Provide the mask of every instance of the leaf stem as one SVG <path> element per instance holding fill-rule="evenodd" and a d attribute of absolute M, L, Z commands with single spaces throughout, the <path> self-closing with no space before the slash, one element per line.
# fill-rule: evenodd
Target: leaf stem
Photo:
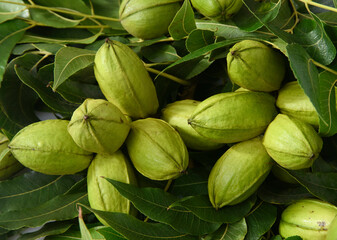
<path fill-rule="evenodd" d="M 146 63 L 145 66 L 147 70 L 147 71 L 157 74 L 174 81 L 182 85 L 189 86 L 187 85 L 191 85 L 191 82 L 184 80 L 180 78 L 174 76 L 170 74 L 159 71 L 159 70 L 148 67 Z"/>
<path fill-rule="evenodd" d="M 311 58 L 312 63 L 313 63 L 317 66 L 337 76 L 337 71 L 334 70 L 316 61 L 312 59 Z"/>
<path fill-rule="evenodd" d="M 293 9 L 293 13 L 291 17 L 287 23 L 286 23 L 287 25 L 289 21 L 294 17 L 295 17 L 295 21 L 292 27 L 286 30 L 286 32 L 288 32 L 292 34 L 294 29 L 298 23 L 299 21 L 298 13 L 295 6 L 293 2 L 293 0 L 289 0 L 292 8 Z"/>
<path fill-rule="evenodd" d="M 75 11 L 76 10 L 63 9 L 52 7 L 48 7 L 34 4 L 32 1 L 31 4 L 29 4 L 14 2 L 4 0 L 0 0 L 0 3 L 5 3 L 19 5 L 24 6 L 29 9 L 30 8 L 42 9 L 43 10 L 58 12 L 62 13 L 67 14 L 84 17 L 87 18 L 93 18 L 103 20 L 119 22 L 121 20 L 114 18 L 113 18 L 97 15 L 92 15 L 79 12 Z"/>
<path fill-rule="evenodd" d="M 315 6 L 320 8 L 334 12 L 336 12 L 337 14 L 337 9 L 333 7 L 328 6 L 315 2 L 311 0 L 299 0 L 299 1 L 309 5 Z"/>

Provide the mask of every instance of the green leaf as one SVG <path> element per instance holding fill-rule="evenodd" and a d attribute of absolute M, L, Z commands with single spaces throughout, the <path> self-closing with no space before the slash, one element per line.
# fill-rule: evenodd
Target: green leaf
<path fill-rule="evenodd" d="M 93 240 L 93 239 L 83 219 L 82 210 L 81 206 L 80 208 L 79 206 L 79 215 L 78 217 L 80 229 L 81 235 L 81 239 L 84 240 Z"/>
<path fill-rule="evenodd" d="M 27 29 L 29 25 L 23 21 L 18 19 L 13 19 L 15 20 L 10 20 L 0 24 L 0 53 L 1 51 L 0 60 L 0 86 L 2 81 L 3 75 L 4 74 L 8 59 L 10 55 L 12 50 L 17 43 L 22 37 Z"/>
<path fill-rule="evenodd" d="M 13 230 L 18 229 L 24 227 L 35 227 L 40 226 L 52 220 L 56 221 L 67 220 L 77 217 L 78 213 L 76 206 L 79 203 L 88 204 L 87 194 L 86 187 L 86 179 L 83 179 L 76 184 L 67 192 L 63 194 L 59 195 L 44 203 L 35 208 L 24 209 L 24 211 L 20 210 L 9 211 L 4 213 L 0 215 L 0 226 L 7 229 Z"/>
<path fill-rule="evenodd" d="M 160 222 L 168 224 L 177 231 L 197 235 L 203 235 L 214 231 L 219 228 L 221 224 L 207 222 L 200 219 L 190 211 L 181 207 L 173 208 L 169 208 L 178 198 L 173 195 L 168 193 L 161 189 L 157 188 L 138 188 L 130 184 L 123 183 L 109 179 L 105 179 L 108 181 L 125 197 L 129 199 L 138 210 L 151 219 Z M 185 223 L 189 221 L 189 225 Z"/>
<path fill-rule="evenodd" d="M 270 22 L 276 18 L 278 14 L 281 7 L 282 0 L 273 1 L 273 0 L 267 1 L 243 1 L 244 3 L 239 12 L 235 15 L 233 19 L 236 25 L 241 29 L 246 31 L 251 32 L 255 31 L 260 28 L 266 23 Z M 253 11 L 254 15 L 250 12 Z"/>
<path fill-rule="evenodd" d="M 71 47 L 64 47 L 57 52 L 55 56 L 54 73 L 54 77 L 53 90 L 56 91 L 57 87 L 61 85 L 64 82 L 71 76 L 80 70 L 85 68 L 88 66 L 93 64 L 96 52 L 89 50 Z"/>
<path fill-rule="evenodd" d="M 93 9 L 96 15 L 104 16 L 106 17 L 119 19 L 119 12 L 120 0 L 91 0 L 91 3 L 93 7 Z M 102 20 L 102 22 L 108 25 L 113 29 L 120 30 L 124 30 L 124 29 L 119 21 L 116 21 Z"/>
<path fill-rule="evenodd" d="M 124 213 L 112 212 L 107 212 L 96 210 L 82 204 L 79 204 L 94 213 L 105 221 L 108 225 L 128 239 L 147 240 L 163 240 L 167 239 L 172 240 L 197 240 L 197 237 L 188 235 L 184 233 L 181 233 L 176 231 L 168 225 L 161 223 L 150 223 L 144 222 L 130 215 Z"/>
<path fill-rule="evenodd" d="M 56 176 L 46 175 L 32 171 L 29 172 L 8 181 L 4 181 L 0 182 L 0 206 L 2 206 L 0 210 L 0 214 L 10 211 L 18 210 L 24 211 L 28 208 L 33 208 L 38 206 L 50 200 L 58 195 L 62 194 L 69 190 L 78 180 L 79 176 L 74 175 L 64 176 Z"/>
<path fill-rule="evenodd" d="M 63 98 L 57 93 L 52 91 L 53 90 L 49 87 L 51 79 L 45 79 L 40 75 L 34 77 L 30 72 L 20 66 L 16 66 L 15 70 L 21 81 L 34 90 L 39 96 L 44 103 L 49 107 L 55 111 L 59 113 L 71 116 L 73 112 L 79 105 L 67 101 Z"/>
<path fill-rule="evenodd" d="M 29 233 L 26 233 L 22 235 L 17 239 L 19 240 L 27 240 L 43 238 L 47 236 L 55 235 L 64 233 L 65 232 L 73 225 L 73 223 L 69 221 L 56 221 L 58 222 L 53 222 L 47 223 L 41 228 L 37 231 Z"/>
<path fill-rule="evenodd" d="M 321 199 L 331 203 L 333 204 L 337 204 L 337 173 L 333 172 L 325 173 L 327 172 L 316 172 L 314 173 L 298 171 L 288 171 L 291 175 L 295 177 L 301 185 L 302 185 L 313 195 Z"/>
<path fill-rule="evenodd" d="M 59 49 L 60 49 L 65 46 L 64 45 L 52 43 L 51 44 L 47 43 L 42 43 L 38 44 L 33 44 L 35 47 L 41 51 L 51 53 L 49 54 L 55 55 Z"/>
<path fill-rule="evenodd" d="M 189 0 L 185 0 L 182 6 L 176 14 L 169 27 L 169 33 L 174 40 L 179 40 L 183 38 L 189 34 L 190 32 L 196 28 L 196 26 L 194 18 L 194 12 Z"/>
<path fill-rule="evenodd" d="M 245 236 L 247 233 L 247 225 L 245 220 L 244 218 L 239 221 L 234 223 L 224 225 L 215 232 L 205 237 L 204 240 L 243 240 Z"/>
<path fill-rule="evenodd" d="M 248 230 L 245 240 L 258 240 L 272 227 L 276 220 L 277 214 L 277 208 L 271 204 L 265 202 L 261 202 L 261 204 L 256 207 L 253 212 L 250 213 L 246 219 Z"/>
<path fill-rule="evenodd" d="M 123 240 L 127 239 L 125 238 L 120 234 L 111 228 L 109 227 L 102 227 L 104 228 L 97 229 L 97 233 L 98 232 L 106 238 L 104 239 L 111 240 Z"/>
<path fill-rule="evenodd" d="M 1 3 L 0 6 L 0 23 L 1 23 L 14 18 L 19 15 L 26 9 L 25 6 L 19 5 L 25 3 L 21 0 L 11 0 L 9 1 L 14 3 Z M 17 3 L 19 4 L 16 4 Z"/>
<path fill-rule="evenodd" d="M 74 19 L 65 17 L 65 16 L 51 10 L 37 9 L 32 8 L 28 11 L 30 11 L 30 15 L 32 19 L 36 22 L 46 26 L 57 28 L 68 28 L 73 27 L 79 24 L 82 20 L 83 19 Z"/>
<path fill-rule="evenodd" d="M 5 134 L 9 139 L 12 139 L 17 132 L 23 127 L 21 126 L 10 119 L 8 117 L 3 111 L 4 110 L 0 109 L 0 128 Z"/>
<path fill-rule="evenodd" d="M 320 130 L 319 128 L 320 133 L 326 136 L 334 136 L 337 132 L 337 119 L 335 87 L 334 87 L 337 81 L 337 75 L 332 73 L 325 70 L 319 74 L 320 100 L 320 106 L 322 117 L 322 119 L 326 119 L 328 122 L 325 124 L 320 124 Z"/>
<path fill-rule="evenodd" d="M 268 180 L 263 183 L 259 189 L 258 194 L 259 198 L 260 198 L 264 201 L 273 204 L 289 204 L 293 202 L 294 201 L 299 200 L 305 198 L 309 198 L 313 195 L 309 193 L 307 189 L 302 186 L 298 184 L 291 184 L 283 182 L 277 179 L 266 179 Z"/>
<path fill-rule="evenodd" d="M 143 56 L 152 62 L 158 63 L 175 61 L 176 60 L 180 58 L 175 49 L 172 45 L 168 44 L 156 44 L 154 45 L 148 46 L 141 48 L 141 52 Z"/>
<path fill-rule="evenodd" d="M 89 14 L 91 13 L 89 8 L 83 0 L 74 0 L 70 1 L 56 0 L 51 1 L 47 0 L 34 0 L 34 2 L 35 4 L 45 6 L 51 8 L 58 8 L 56 9 L 62 8 L 60 9 L 74 10 L 82 13 Z"/>
<path fill-rule="evenodd" d="M 5 114 L 13 121 L 22 127 L 39 120 L 33 112 L 35 103 L 38 98 L 34 91 L 33 91 L 23 83 L 20 80 L 16 74 L 15 70 L 15 66 L 19 65 L 29 71 L 33 69 L 35 64 L 43 57 L 31 54 L 21 56 L 14 59 L 8 64 L 1 86 L 0 91 L 0 103 Z"/>
<path fill-rule="evenodd" d="M 189 34 L 187 39 L 186 42 L 186 47 L 189 52 L 192 52 L 199 49 L 200 48 L 207 46 L 214 43 L 215 39 L 214 32 L 212 31 L 207 30 L 195 29 Z"/>
<path fill-rule="evenodd" d="M 226 223 L 233 223 L 238 221 L 248 214 L 254 204 L 256 200 L 256 196 L 252 196 L 247 200 L 241 203 L 231 206 L 225 206 L 217 210 L 213 207 L 209 200 L 208 195 L 202 195 L 198 196 L 187 197 L 182 199 L 174 203 L 170 206 L 181 206 L 189 210 L 194 214 L 205 221 L 211 222 Z"/>
<path fill-rule="evenodd" d="M 35 27 L 27 31 L 20 41 L 20 43 L 60 43 L 58 44 L 73 43 L 88 44 L 92 43 L 100 36 L 103 31 L 103 27 L 98 32 L 94 34 L 85 29 L 67 28 L 63 29 L 59 29 L 47 27 Z"/>
<path fill-rule="evenodd" d="M 270 39 L 272 35 L 268 32 L 259 31 L 253 32 L 247 32 L 241 29 L 234 25 L 227 23 L 226 24 L 217 22 L 216 21 L 206 20 L 198 20 L 200 19 L 196 20 L 197 29 L 204 30 L 208 30 L 214 32 L 215 36 L 222 37 L 228 40 L 233 39 L 266 39 L 264 40 Z"/>
<path fill-rule="evenodd" d="M 69 230 L 62 234 L 60 234 L 52 236 L 48 236 L 44 239 L 47 240 L 73 240 L 75 239 L 82 240 L 80 229 L 76 226 L 73 225 Z M 114 239 L 104 238 L 104 236 L 98 232 L 98 230 L 106 228 L 109 228 L 107 227 L 101 226 L 89 227 L 89 224 L 87 224 L 88 229 L 91 236 L 92 236 L 93 240 L 125 240 L 123 239 Z"/>

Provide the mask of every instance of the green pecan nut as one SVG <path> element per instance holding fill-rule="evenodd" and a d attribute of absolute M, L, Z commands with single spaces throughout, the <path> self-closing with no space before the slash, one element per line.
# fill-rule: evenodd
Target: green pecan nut
<path fill-rule="evenodd" d="M 218 21 L 231 18 L 234 15 L 240 10 L 243 4 L 242 0 L 191 0 L 192 6 L 199 12 L 203 15 L 207 17 Z"/>

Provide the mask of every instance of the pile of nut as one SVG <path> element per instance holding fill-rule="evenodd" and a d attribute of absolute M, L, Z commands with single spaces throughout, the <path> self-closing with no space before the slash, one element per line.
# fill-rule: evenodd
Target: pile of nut
<path fill-rule="evenodd" d="M 38 172 L 55 175 L 73 174 L 88 168 L 87 176 L 89 201 L 92 208 L 107 211 L 115 211 L 134 214 L 130 201 L 120 195 L 118 191 L 101 176 L 136 185 L 134 169 L 147 178 L 158 181 L 176 179 L 187 171 L 189 164 L 189 149 L 200 151 L 219 149 L 229 143 L 231 147 L 217 160 L 209 176 L 208 183 L 209 199 L 215 209 L 237 204 L 245 200 L 257 191 L 272 169 L 275 175 L 286 181 L 295 181 L 281 169 L 298 170 L 310 167 L 318 156 L 322 148 L 323 142 L 317 131 L 319 124 L 317 112 L 297 81 L 283 84 L 286 68 L 286 58 L 277 50 L 262 42 L 253 40 L 243 40 L 232 46 L 227 56 L 227 70 L 230 81 L 241 87 L 234 92 L 219 93 L 201 101 L 186 99 L 168 104 L 164 109 L 160 109 L 160 118 L 154 116 L 158 111 L 159 105 L 154 84 L 142 61 L 131 48 L 121 42 L 107 39 L 95 55 L 94 73 L 100 88 L 106 99 L 87 99 L 74 112 L 70 120 L 60 119 L 46 120 L 34 123 L 24 128 L 8 144 L 8 139 L 1 142 L 3 151 L 11 166 L 1 177 L 6 177 L 24 166 Z M 299 235 L 306 239 L 324 239 L 331 224 L 331 233 L 337 229 L 337 220 L 331 223 L 337 212 L 336 207 L 318 200 L 306 199 L 290 206 L 284 211 L 280 225 L 280 234 L 284 237 Z M 181 5 L 181 0 L 171 0 L 149 1 L 149 7 L 134 0 L 129 0 L 122 3 L 120 10 L 121 24 L 131 34 L 142 39 L 151 39 L 166 33 L 169 24 Z M 214 19 L 227 18 L 236 13 L 241 6 L 241 0 L 229 6 L 226 11 L 216 11 L 202 1 L 192 0 L 192 4 L 201 14 Z M 326 211 L 324 224 L 318 225 L 311 211 Z M 119 149 L 126 145 L 127 155 Z M 153 21 L 153 16 L 165 16 Z M 226 1 L 218 1 L 223 3 L 226 9 Z"/>

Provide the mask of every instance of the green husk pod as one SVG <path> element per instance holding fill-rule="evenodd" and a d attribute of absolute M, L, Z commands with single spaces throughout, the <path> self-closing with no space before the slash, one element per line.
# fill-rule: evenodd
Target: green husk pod
<path fill-rule="evenodd" d="M 119 150 L 110 155 L 102 154 L 97 154 L 91 163 L 88 169 L 87 177 L 88 199 L 91 207 L 95 209 L 103 211 L 127 213 L 128 214 L 134 214 L 135 210 L 129 200 L 121 195 L 115 187 L 104 178 L 108 178 L 125 183 L 136 185 L 136 180 L 133 169 L 126 156 Z M 103 225 L 109 226 L 106 222 L 98 216 L 96 215 L 96 216 Z"/>
<path fill-rule="evenodd" d="M 11 152 L 8 148 L 9 140 L 6 136 L 0 133 L 0 181 L 3 180 L 7 179 L 17 172 L 23 168 L 24 168 L 22 164 L 16 160 Z"/>
<path fill-rule="evenodd" d="M 142 62 L 133 50 L 126 45 L 117 41 L 107 40 L 99 49 L 96 54 L 94 62 L 94 73 L 100 88 L 107 100 L 115 105 L 126 115 L 133 119 L 144 118 L 150 115 L 155 114 L 159 105 L 155 87 L 151 78 Z"/>
<path fill-rule="evenodd" d="M 51 119 L 33 123 L 20 130 L 14 137 L 9 144 L 12 153 L 17 160 L 24 166 L 41 173 L 52 175 L 58 175 L 73 174 L 86 169 L 89 165 L 93 157 L 93 153 L 82 149 L 74 142 L 67 130 L 69 120 Z"/>
<path fill-rule="evenodd" d="M 330 224 L 328 229 L 326 239 L 324 240 L 336 240 L 337 232 L 337 213 L 335 217 Z"/>
<path fill-rule="evenodd" d="M 102 99 L 87 99 L 74 111 L 68 126 L 68 131 L 77 145 L 86 150 L 92 152 L 106 154 L 111 154 L 118 150 L 124 142 L 130 130 L 130 123 L 119 109 L 114 104 Z"/>
<path fill-rule="evenodd" d="M 296 202 L 288 206 L 282 213 L 279 226 L 279 232 L 282 237 L 285 238 L 296 235 L 301 237 L 304 240 L 326 240 L 327 234 L 329 228 L 331 223 L 337 214 L 337 208 L 333 205 L 323 201 L 316 199 L 304 199 Z"/>
<path fill-rule="evenodd" d="M 201 102 L 196 108 L 187 122 L 201 135 L 211 139 L 214 141 L 224 143 L 232 143 L 247 140 L 263 133 L 269 124 L 277 114 L 274 97 L 266 93 L 247 91 L 240 92 L 230 92 L 217 94 L 210 97 Z"/>
<path fill-rule="evenodd" d="M 230 80 L 241 87 L 254 91 L 272 92 L 279 89 L 283 80 L 285 73 L 285 60 L 281 53 L 258 41 L 252 40 L 244 40 L 237 43 L 229 50 L 227 57 L 227 69 Z"/>
<path fill-rule="evenodd" d="M 180 9 L 182 0 L 124 0 L 120 6 L 119 14 L 121 23 L 127 32 L 136 37 L 144 39 L 151 39 L 159 37 L 164 35 L 168 32 L 168 28 L 171 22 L 179 9 Z"/>
<path fill-rule="evenodd" d="M 144 176 L 153 180 L 167 180 L 176 178 L 186 171 L 189 161 L 188 152 L 186 147 L 178 132 L 166 122 L 160 119 L 150 118 L 142 119 L 132 122 L 131 126 L 131 130 L 127 138 L 126 143 L 127 149 L 131 160 L 135 168 Z"/>
<path fill-rule="evenodd" d="M 187 147 L 196 150 L 211 150 L 221 148 L 225 144 L 214 142 L 208 138 L 204 137 L 199 134 L 188 124 L 188 120 L 191 115 L 200 102 L 195 100 L 187 99 L 183 100 L 177 101 L 167 105 L 162 111 L 162 119 L 166 121 L 178 131 L 181 137 L 185 143 Z"/>
<path fill-rule="evenodd" d="M 218 209 L 226 205 L 235 205 L 245 200 L 255 192 L 265 179 L 269 173 L 273 165 L 273 162 L 262 144 L 262 137 L 257 137 L 252 139 L 235 144 L 224 153 L 217 161 L 213 167 L 209 176 L 208 183 L 208 191 L 210 200 L 214 208 Z"/>
<path fill-rule="evenodd" d="M 279 108 L 281 113 L 297 118 L 312 125 L 317 129 L 319 125 L 319 118 L 316 110 L 308 97 L 297 81 L 293 81 L 286 84 L 279 90 L 278 95 L 276 102 L 276 106 Z"/>
<path fill-rule="evenodd" d="M 278 114 L 274 120 L 270 124 L 265 132 L 263 143 L 266 148 L 269 155 L 281 166 L 287 169 L 296 170 L 310 167 L 314 161 L 318 157 L 323 145 L 322 139 L 312 126 L 300 120 L 284 114 Z"/>
<path fill-rule="evenodd" d="M 209 18 L 219 21 L 231 18 L 234 15 L 240 10 L 243 4 L 242 0 L 191 0 L 192 6 L 199 12 L 203 15 Z"/>

